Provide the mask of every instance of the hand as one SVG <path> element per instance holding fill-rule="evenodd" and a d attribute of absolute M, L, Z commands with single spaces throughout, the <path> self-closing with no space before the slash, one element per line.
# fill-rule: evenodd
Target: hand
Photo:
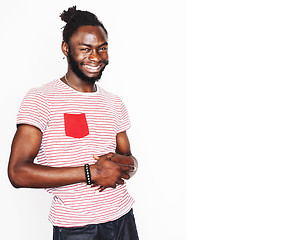
<path fill-rule="evenodd" d="M 128 166 L 130 167 L 130 171 L 132 171 L 133 170 L 134 162 L 133 158 L 130 156 L 123 155 L 114 153 L 110 153 L 106 155 L 109 157 L 110 161 L 111 160 L 119 165 L 123 165 Z"/>
<path fill-rule="evenodd" d="M 111 156 L 110 159 L 114 162 L 121 166 L 123 166 L 128 167 L 126 171 L 124 171 L 124 175 L 125 173 L 127 177 L 128 176 L 129 177 L 125 179 L 128 179 L 133 176 L 136 172 L 138 167 L 138 163 L 135 157 L 131 155 L 125 156 L 127 155 L 115 154 L 114 154 L 108 153 L 112 155 Z"/>
<path fill-rule="evenodd" d="M 134 175 L 137 169 L 137 160 L 131 155 L 128 156 L 114 153 L 108 153 L 106 156 L 112 161 L 116 163 L 120 166 L 122 166 L 126 169 L 123 170 L 123 175 L 125 179 L 129 179 L 130 177 Z"/>
<path fill-rule="evenodd" d="M 95 183 L 91 186 L 101 186 L 97 189 L 101 191 L 102 191 L 106 188 L 110 187 L 114 188 L 119 184 L 124 184 L 124 180 L 122 179 L 129 179 L 129 174 L 128 176 L 125 172 L 130 168 L 128 166 L 124 166 L 124 165 L 121 166 L 111 160 L 111 157 L 113 153 L 110 153 L 99 157 L 95 156 L 94 157 L 97 161 L 97 163 L 93 165 L 90 166 L 91 170 L 92 180 Z"/>

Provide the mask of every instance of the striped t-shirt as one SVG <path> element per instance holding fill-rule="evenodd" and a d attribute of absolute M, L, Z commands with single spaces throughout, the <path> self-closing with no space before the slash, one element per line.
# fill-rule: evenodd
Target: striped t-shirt
<path fill-rule="evenodd" d="M 67 167 L 82 166 L 87 163 L 91 164 L 95 163 L 93 155 L 99 156 L 111 152 L 115 152 L 116 146 L 116 137 L 117 133 L 125 131 L 130 127 L 130 123 L 127 110 L 121 99 L 117 96 L 106 91 L 97 85 L 97 91 L 93 93 L 84 93 L 76 91 L 65 84 L 61 80 L 57 79 L 46 84 L 39 88 L 34 88 L 29 91 L 22 102 L 17 118 L 17 124 L 27 124 L 32 125 L 40 129 L 43 135 L 40 149 L 37 156 L 37 163 L 43 165 L 54 167 Z M 83 226 L 89 224 L 96 224 L 111 221 L 120 217 L 129 211 L 133 204 L 134 200 L 128 193 L 125 185 L 118 185 L 115 189 L 111 188 L 105 189 L 103 192 L 95 191 L 95 188 L 88 188 L 85 182 L 81 183 L 47 189 L 47 191 L 53 195 L 52 205 L 50 210 L 49 219 L 54 226 L 66 227 Z"/>

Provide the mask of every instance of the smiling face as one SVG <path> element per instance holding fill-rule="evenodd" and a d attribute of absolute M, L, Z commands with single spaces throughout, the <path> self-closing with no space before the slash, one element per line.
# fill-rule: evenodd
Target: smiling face
<path fill-rule="evenodd" d="M 82 80 L 87 82 L 93 82 L 99 80 L 101 76 L 104 69 L 108 63 L 108 51 L 107 35 L 103 29 L 99 26 L 83 26 L 78 28 L 77 32 L 71 36 L 68 44 L 63 41 L 62 49 L 64 53 L 68 59 L 70 69 Z"/>

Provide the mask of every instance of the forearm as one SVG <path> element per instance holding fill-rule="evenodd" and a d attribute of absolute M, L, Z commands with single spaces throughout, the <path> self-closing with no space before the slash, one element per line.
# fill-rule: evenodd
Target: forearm
<path fill-rule="evenodd" d="M 138 166 L 138 162 L 136 158 L 132 155 L 128 156 L 126 157 L 128 157 L 131 164 L 130 164 L 132 167 L 130 171 L 129 172 L 129 176 L 131 177 L 137 172 Z"/>
<path fill-rule="evenodd" d="M 82 182 L 85 182 L 85 175 L 84 166 L 80 167 L 52 167 L 35 164 L 34 161 L 39 151 L 41 145 L 42 139 L 42 132 L 38 128 L 28 125 L 23 124 L 18 126 L 17 130 L 14 137 L 11 148 L 11 152 L 9 160 L 8 169 L 8 174 L 10 181 L 14 187 L 19 188 L 43 188 L 56 187 L 71 184 Z"/>
<path fill-rule="evenodd" d="M 113 154 L 113 156 L 111 160 L 119 164 L 120 165 L 121 164 L 130 166 L 128 171 L 126 171 L 126 174 L 128 174 L 130 178 L 132 176 L 136 173 L 138 167 L 138 163 L 136 158 L 132 155 L 129 141 L 126 131 L 118 133 L 116 138 L 117 142 L 116 150 L 116 154 Z"/>
<path fill-rule="evenodd" d="M 85 174 L 84 167 L 63 167 L 59 168 L 55 167 L 44 166 L 28 162 L 22 163 L 17 166 L 10 166 L 8 170 L 9 178 L 13 186 L 17 188 L 44 188 L 57 187 L 81 182 L 85 182 Z"/>
<path fill-rule="evenodd" d="M 113 154 L 110 159 L 120 165 L 123 165 L 130 166 L 128 173 L 128 174 L 131 178 L 137 171 L 138 167 L 138 162 L 136 158 L 132 155 L 131 154 L 125 155 L 119 154 L 119 153 L 117 154 Z"/>

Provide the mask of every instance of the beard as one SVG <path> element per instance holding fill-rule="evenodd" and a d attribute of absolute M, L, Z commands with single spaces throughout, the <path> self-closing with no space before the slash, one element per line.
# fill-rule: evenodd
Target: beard
<path fill-rule="evenodd" d="M 71 54 L 71 50 L 70 52 L 69 50 L 67 58 L 72 71 L 76 74 L 76 76 L 80 78 L 82 80 L 86 82 L 92 83 L 97 82 L 99 81 L 105 68 L 109 63 L 109 61 L 103 61 L 104 67 L 100 70 L 99 74 L 95 77 L 90 77 L 83 73 L 80 69 L 78 65 L 78 63 L 73 57 Z"/>

